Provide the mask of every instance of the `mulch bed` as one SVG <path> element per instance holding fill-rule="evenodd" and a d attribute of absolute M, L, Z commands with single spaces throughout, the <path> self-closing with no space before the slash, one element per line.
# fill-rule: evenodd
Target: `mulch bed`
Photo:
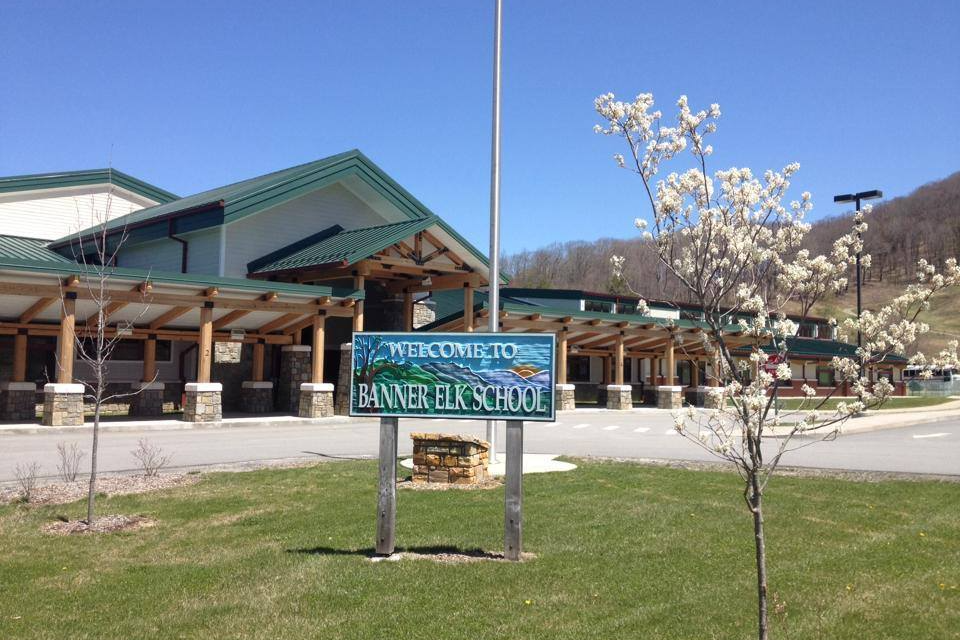
<path fill-rule="evenodd" d="M 153 526 L 156 522 L 146 517 L 136 515 L 132 516 L 114 514 L 101 516 L 95 519 L 93 524 L 89 525 L 85 520 L 57 521 L 43 526 L 41 530 L 45 533 L 55 535 L 63 535 L 97 533 L 109 533 L 125 531 L 133 531 Z"/>
<path fill-rule="evenodd" d="M 493 489 L 503 486 L 503 481 L 499 478 L 489 478 L 485 481 L 466 484 L 461 484 L 437 482 L 414 482 L 408 477 L 397 482 L 397 487 L 403 489 L 433 491 L 458 490 L 482 490 Z"/>
<path fill-rule="evenodd" d="M 124 476 L 104 476 L 97 478 L 97 494 L 105 494 L 109 496 L 137 494 L 195 484 L 200 480 L 200 474 L 171 474 L 151 476 L 140 475 Z M 88 481 L 82 481 L 53 483 L 40 486 L 35 488 L 29 504 L 66 504 L 85 498 L 88 491 Z M 20 500 L 19 488 L 13 487 L 0 487 L 0 504 L 9 504 Z"/>
<path fill-rule="evenodd" d="M 404 551 L 396 552 L 388 556 L 370 556 L 369 561 L 374 562 L 397 562 L 403 560 L 426 560 L 441 564 L 460 564 L 490 561 L 497 562 L 508 562 L 502 553 L 492 552 L 486 552 L 479 550 L 472 550 L 461 552 L 426 552 Z M 520 561 L 525 562 L 535 559 L 536 555 L 532 553 L 521 553 Z"/>

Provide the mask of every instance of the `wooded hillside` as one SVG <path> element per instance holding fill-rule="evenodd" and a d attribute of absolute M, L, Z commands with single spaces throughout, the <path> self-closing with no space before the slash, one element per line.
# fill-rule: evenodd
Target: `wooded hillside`
<path fill-rule="evenodd" d="M 866 281 L 900 283 L 912 278 L 917 259 L 924 258 L 940 267 L 948 257 L 960 256 L 960 171 L 945 179 L 922 186 L 909 195 L 891 200 L 876 206 L 868 221 L 869 229 L 865 237 L 866 251 L 872 255 L 872 265 L 864 273 Z M 611 278 L 610 255 L 626 255 L 626 274 L 631 285 L 644 296 L 660 299 L 682 300 L 681 288 L 667 278 L 663 269 L 657 265 L 654 252 L 647 247 L 639 236 L 632 239 L 602 239 L 591 242 L 572 240 L 504 257 L 504 270 L 512 275 L 511 286 L 543 288 L 573 288 L 615 293 L 624 293 L 622 285 Z M 815 253 L 829 253 L 833 240 L 849 230 L 852 216 L 852 212 L 816 221 L 808 237 L 809 249 Z"/>

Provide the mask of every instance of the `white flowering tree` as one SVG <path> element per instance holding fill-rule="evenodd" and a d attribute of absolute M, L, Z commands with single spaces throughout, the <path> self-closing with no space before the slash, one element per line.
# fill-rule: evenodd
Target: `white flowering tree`
<path fill-rule="evenodd" d="M 800 167 L 797 163 L 756 177 L 747 167 L 708 171 L 712 148 L 705 139 L 716 131 L 719 105 L 694 113 L 685 96 L 678 99 L 676 121 L 668 124 L 654 107 L 653 94 L 639 94 L 632 102 L 617 101 L 612 93 L 597 97 L 594 106 L 602 121 L 594 131 L 625 140 L 627 153 L 613 155 L 617 164 L 640 177 L 651 218 L 635 220 L 663 267 L 702 308 L 709 330 L 702 334 L 703 344 L 712 355 L 713 409 L 700 411 L 690 407 L 674 415 L 676 430 L 713 455 L 734 464 L 743 482 L 743 499 L 753 520 L 758 594 L 758 630 L 761 640 L 768 638 L 767 581 L 763 505 L 764 491 L 785 453 L 820 439 L 834 438 L 851 416 L 882 404 L 894 390 L 887 379 L 870 384 L 862 375 L 863 368 L 896 353 L 903 353 L 927 327 L 917 319 L 935 293 L 960 282 L 956 260 L 948 261 L 942 273 L 921 261 L 917 282 L 881 310 L 864 312 L 858 320 L 845 320 L 838 329 L 842 338 L 860 331 L 864 342 L 854 358 L 833 359 L 837 388 L 846 382 L 857 395 L 856 401 L 840 402 L 832 412 L 823 410 L 829 397 L 819 397 L 805 384 L 800 409 L 785 413 L 777 410 L 778 383 L 792 379 L 786 351 L 799 326 L 786 316 L 805 316 L 823 296 L 842 289 L 866 229 L 865 212 L 857 212 L 850 232 L 835 241 L 831 254 L 813 256 L 802 246 L 810 226 L 803 220 L 812 207 L 809 192 L 788 203 L 790 180 Z M 956 343 L 930 361 L 918 354 L 912 361 L 932 365 L 956 360 Z M 611 260 L 615 277 L 624 279 L 625 259 L 614 255 Z M 680 165 L 676 171 L 657 177 L 667 162 Z"/>

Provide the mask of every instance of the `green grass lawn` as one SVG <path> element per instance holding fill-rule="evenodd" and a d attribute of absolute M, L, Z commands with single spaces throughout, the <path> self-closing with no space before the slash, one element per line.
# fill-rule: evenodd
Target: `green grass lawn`
<path fill-rule="evenodd" d="M 927 407 L 934 406 L 954 401 L 954 398 L 946 397 L 932 397 L 904 396 L 890 398 L 877 410 L 903 409 Z M 851 402 L 855 398 L 830 398 L 817 410 L 824 411 L 833 411 L 839 402 Z M 799 408 L 803 400 L 799 398 L 785 398 L 779 400 L 781 409 L 792 410 Z M 817 406 L 818 401 L 814 399 L 813 401 L 808 401 L 803 405 L 807 409 L 811 409 Z"/>
<path fill-rule="evenodd" d="M 755 634 L 752 527 L 734 474 L 647 467 L 623 463 L 586 463 L 574 472 L 528 476 L 525 480 L 525 548 L 538 557 L 522 564 L 491 562 L 445 566 L 417 559 L 385 564 L 368 562 L 375 527 L 376 465 L 371 462 L 343 462 L 301 469 L 209 475 L 199 484 L 162 493 L 101 499 L 101 513 L 144 514 L 159 521 L 157 526 L 135 532 L 93 536 L 53 537 L 38 531 L 59 514 L 80 517 L 83 506 L 0 507 L 0 638 L 325 638 L 543 638 L 548 640 L 594 638 L 749 638 Z M 777 478 L 768 491 L 770 588 L 785 605 L 785 615 L 773 616 L 775 638 L 960 638 L 960 485 L 949 483 L 917 482 L 858 483 L 828 479 Z M 397 542 L 406 549 L 502 549 L 503 488 L 485 491 L 400 491 Z"/>

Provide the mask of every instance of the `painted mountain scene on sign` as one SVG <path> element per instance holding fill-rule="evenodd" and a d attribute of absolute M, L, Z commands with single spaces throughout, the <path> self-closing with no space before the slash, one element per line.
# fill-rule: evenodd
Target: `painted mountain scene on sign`
<path fill-rule="evenodd" d="M 553 352 L 552 336 L 534 335 L 520 337 L 491 334 L 475 334 L 465 338 L 470 344 L 454 343 L 449 334 L 355 334 L 354 341 L 351 414 L 485 417 L 494 418 L 552 419 L 554 402 L 552 362 Z"/>

